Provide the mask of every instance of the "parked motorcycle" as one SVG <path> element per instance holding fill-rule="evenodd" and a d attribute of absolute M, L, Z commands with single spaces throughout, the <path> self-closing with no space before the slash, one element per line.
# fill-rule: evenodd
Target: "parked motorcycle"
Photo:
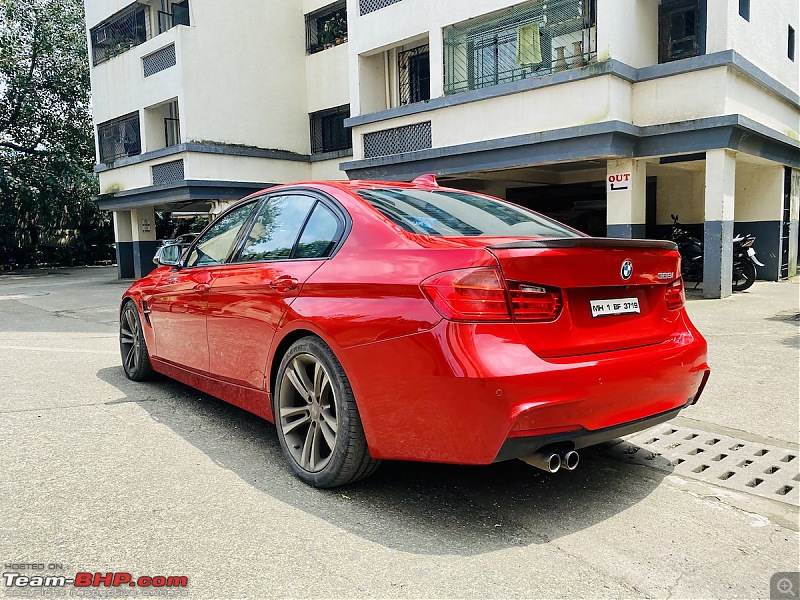
<path fill-rule="evenodd" d="M 682 274 L 684 281 L 701 283 L 703 279 L 703 266 L 704 250 L 702 240 L 692 236 L 678 223 L 678 216 L 672 214 L 673 226 L 670 239 L 677 244 L 682 260 Z M 756 266 L 764 267 L 765 265 L 759 262 L 753 247 L 756 237 L 750 234 L 733 237 L 733 258 L 732 287 L 733 291 L 744 291 L 752 285 L 756 277 Z"/>

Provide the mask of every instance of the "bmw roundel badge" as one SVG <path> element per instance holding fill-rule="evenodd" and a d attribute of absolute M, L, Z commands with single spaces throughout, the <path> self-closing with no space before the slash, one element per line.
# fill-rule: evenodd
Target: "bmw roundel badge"
<path fill-rule="evenodd" d="M 631 260 L 626 260 L 622 263 L 621 272 L 621 276 L 623 280 L 628 280 L 632 276 L 633 270 L 633 266 Z"/>

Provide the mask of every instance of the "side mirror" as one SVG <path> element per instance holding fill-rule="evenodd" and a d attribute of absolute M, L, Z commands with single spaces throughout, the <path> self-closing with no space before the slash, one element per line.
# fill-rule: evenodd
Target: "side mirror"
<path fill-rule="evenodd" d="M 156 264 L 163 266 L 177 267 L 181 266 L 182 247 L 178 244 L 169 244 L 158 249 L 153 259 Z"/>

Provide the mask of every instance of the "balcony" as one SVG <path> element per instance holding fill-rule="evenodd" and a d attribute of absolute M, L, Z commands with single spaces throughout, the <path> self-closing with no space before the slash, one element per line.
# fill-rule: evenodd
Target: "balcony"
<path fill-rule="evenodd" d="M 307 15 L 306 16 L 306 38 L 307 54 L 313 54 L 347 42 L 348 33 L 346 3 L 342 0 Z"/>
<path fill-rule="evenodd" d="M 92 65 L 97 66 L 138 46 L 178 25 L 189 25 L 190 21 L 188 0 L 172 3 L 169 11 L 157 10 L 155 0 L 148 2 L 134 2 L 90 30 Z"/>
<path fill-rule="evenodd" d="M 445 28 L 444 33 L 445 63 L 445 94 L 454 94 L 581 67 L 596 60 L 597 51 L 596 28 L 596 0 L 552 0 L 546 3 L 528 2 Z"/>
<path fill-rule="evenodd" d="M 142 150 L 140 121 L 138 112 L 114 120 L 99 124 L 97 129 L 100 163 L 111 164 L 116 160 L 125 157 L 140 155 Z"/>
<path fill-rule="evenodd" d="M 141 44 L 151 37 L 150 18 L 150 7 L 139 2 L 135 2 L 90 30 L 93 65 L 96 66 Z"/>

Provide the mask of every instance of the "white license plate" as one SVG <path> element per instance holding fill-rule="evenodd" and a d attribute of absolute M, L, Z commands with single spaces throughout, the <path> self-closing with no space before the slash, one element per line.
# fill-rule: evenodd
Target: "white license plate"
<path fill-rule="evenodd" d="M 621 298 L 617 299 L 595 300 L 590 300 L 590 305 L 593 318 L 594 317 L 634 313 L 640 313 L 639 303 L 637 298 Z"/>

